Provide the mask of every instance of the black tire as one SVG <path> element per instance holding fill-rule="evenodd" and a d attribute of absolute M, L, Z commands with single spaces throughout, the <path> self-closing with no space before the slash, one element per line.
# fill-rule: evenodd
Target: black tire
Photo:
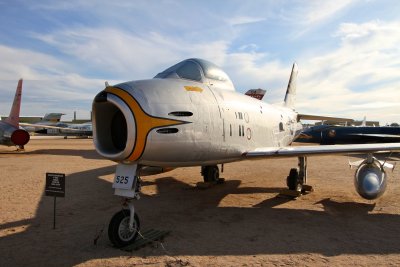
<path fill-rule="evenodd" d="M 290 190 L 301 191 L 302 187 L 302 185 L 299 178 L 299 174 L 297 169 L 295 168 L 291 168 L 290 171 L 289 176 L 287 176 L 287 185 L 289 189 Z"/>
<path fill-rule="evenodd" d="M 140 222 L 137 213 L 134 214 L 134 225 L 135 231 L 131 232 L 129 230 L 129 224 L 130 210 L 124 209 L 115 214 L 112 218 L 109 225 L 108 231 L 108 235 L 110 240 L 114 246 L 120 248 L 128 245 L 133 243 L 137 236 L 140 229 Z"/>
<path fill-rule="evenodd" d="M 219 170 L 218 166 L 206 166 L 202 167 L 202 173 L 204 181 L 205 182 L 213 182 L 217 183 L 219 180 Z"/>

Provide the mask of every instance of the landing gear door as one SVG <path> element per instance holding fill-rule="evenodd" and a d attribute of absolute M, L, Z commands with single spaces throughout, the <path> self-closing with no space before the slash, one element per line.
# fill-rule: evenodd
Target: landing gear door
<path fill-rule="evenodd" d="M 137 164 L 125 164 L 119 163 L 117 166 L 115 174 L 114 181 L 112 187 L 116 189 L 131 190 L 134 188 L 137 179 L 136 172 L 137 168 Z"/>

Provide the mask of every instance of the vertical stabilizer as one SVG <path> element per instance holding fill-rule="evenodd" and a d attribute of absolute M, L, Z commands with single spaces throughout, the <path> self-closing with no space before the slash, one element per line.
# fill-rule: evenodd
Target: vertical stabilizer
<path fill-rule="evenodd" d="M 66 114 L 63 113 L 46 113 L 43 118 L 42 121 L 42 122 L 44 121 L 48 122 L 52 122 L 57 123 L 55 122 L 60 122 L 62 116 Z"/>
<path fill-rule="evenodd" d="M 362 128 L 363 127 L 367 126 L 366 120 L 366 116 L 365 115 L 361 124 Z"/>
<path fill-rule="evenodd" d="M 22 90 L 22 79 L 20 79 L 18 83 L 12 107 L 9 115 L 5 122 L 17 128 L 19 127 L 19 119 L 20 109 Z"/>
<path fill-rule="evenodd" d="M 295 108 L 296 92 L 296 88 L 297 78 L 298 68 L 296 63 L 294 63 L 292 69 L 286 93 L 284 100 L 284 106 L 289 108 L 293 109 Z"/>

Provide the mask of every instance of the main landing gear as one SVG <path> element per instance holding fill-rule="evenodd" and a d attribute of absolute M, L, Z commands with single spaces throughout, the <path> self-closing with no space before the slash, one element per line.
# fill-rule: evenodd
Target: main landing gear
<path fill-rule="evenodd" d="M 21 152 L 25 151 L 24 146 L 25 145 L 16 145 L 16 150 L 17 152 Z"/>
<path fill-rule="evenodd" d="M 292 168 L 289 173 L 287 177 L 287 183 L 288 189 L 283 192 L 284 195 L 288 195 L 297 197 L 306 192 L 313 191 L 312 187 L 308 185 L 306 185 L 307 179 L 307 158 L 305 157 L 298 157 L 298 168 Z"/>
<path fill-rule="evenodd" d="M 125 198 L 124 201 L 123 206 L 129 209 L 123 209 L 115 214 L 112 218 L 109 225 L 108 230 L 108 235 L 110 240 L 114 246 L 120 248 L 128 245 L 133 243 L 137 237 L 139 233 L 140 229 L 140 223 L 139 218 L 134 208 L 133 201 L 136 199 L 140 199 L 140 178 L 136 175 L 133 184 L 134 193 L 133 197 Z"/>
<path fill-rule="evenodd" d="M 201 174 L 205 183 L 221 183 L 225 180 L 224 179 L 219 177 L 219 169 L 217 165 L 211 165 L 209 166 L 202 166 L 201 169 Z M 223 163 L 222 166 L 221 172 L 223 172 Z"/>

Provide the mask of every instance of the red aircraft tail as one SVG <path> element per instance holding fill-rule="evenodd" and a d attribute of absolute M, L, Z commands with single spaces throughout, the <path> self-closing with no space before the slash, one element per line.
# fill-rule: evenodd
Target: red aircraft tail
<path fill-rule="evenodd" d="M 22 90 L 22 79 L 20 79 L 18 83 L 12 107 L 9 115 L 5 122 L 17 128 L 19 127 L 19 119 L 20 109 Z"/>

